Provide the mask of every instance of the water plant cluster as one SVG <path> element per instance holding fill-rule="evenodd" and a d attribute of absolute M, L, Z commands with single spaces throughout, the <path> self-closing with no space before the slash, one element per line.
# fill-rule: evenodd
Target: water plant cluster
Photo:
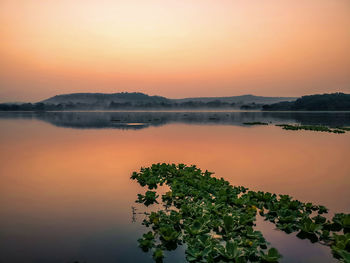
<path fill-rule="evenodd" d="M 264 122 L 245 122 L 242 124 L 247 125 L 268 125 L 268 123 Z"/>
<path fill-rule="evenodd" d="M 151 229 L 138 240 L 140 248 L 145 252 L 152 251 L 154 262 L 162 262 L 164 258 L 164 251 L 174 250 L 184 244 L 187 262 L 278 262 L 282 255 L 266 241 L 261 232 L 255 229 L 255 222 L 258 213 L 267 220 L 275 224 L 277 228 L 287 233 L 298 232 L 297 237 L 306 238 L 313 242 L 317 242 L 331 247 L 333 256 L 343 262 L 350 262 L 350 214 L 335 214 L 332 221 L 323 216 L 329 211 L 324 207 L 298 201 L 287 195 L 278 195 L 265 192 L 255 192 L 241 186 L 233 186 L 223 179 L 214 178 L 211 172 L 201 170 L 195 166 L 187 166 L 183 164 L 153 164 L 152 166 L 133 173 L 131 179 L 135 180 L 143 187 L 148 188 L 145 194 L 139 194 L 136 202 L 149 206 L 161 202 L 162 206 L 156 211 L 145 213 L 144 225 Z M 156 191 L 158 186 L 166 185 L 170 190 L 159 197 Z"/>
<path fill-rule="evenodd" d="M 341 133 L 345 133 L 346 131 L 350 131 L 350 127 L 340 127 L 332 128 L 327 126 L 317 125 L 308 125 L 290 124 L 276 124 L 276 126 L 281 127 L 286 130 L 303 130 L 314 131 L 327 132 L 341 134 Z M 252 125 L 250 126 L 257 125 L 269 125 L 269 123 L 263 122 L 245 122 L 242 124 L 247 125 Z"/>
<path fill-rule="evenodd" d="M 301 130 L 318 131 L 322 132 L 339 133 L 345 133 L 345 131 L 349 131 L 350 129 L 346 127 L 342 127 L 332 128 L 326 126 L 316 125 L 300 125 L 282 124 L 277 124 L 276 126 L 282 127 L 283 129 L 288 130 Z"/>
<path fill-rule="evenodd" d="M 345 131 L 350 131 L 350 127 L 335 127 L 338 129 Z"/>

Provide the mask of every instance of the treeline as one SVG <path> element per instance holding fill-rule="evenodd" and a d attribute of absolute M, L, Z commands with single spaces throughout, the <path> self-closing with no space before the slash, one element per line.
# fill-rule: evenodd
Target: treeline
<path fill-rule="evenodd" d="M 301 110 L 310 111 L 350 111 L 350 94 L 338 93 L 333 93 L 331 94 L 325 94 L 304 96 L 292 102 L 282 102 L 263 106 L 263 110 L 276 111 L 303 111 Z"/>
<path fill-rule="evenodd" d="M 181 103 L 155 102 L 140 102 L 136 103 L 128 102 L 112 102 L 108 105 L 100 104 L 74 103 L 69 102 L 69 103 L 52 104 L 46 103 L 41 103 L 7 104 L 9 103 L 0 104 L 0 111 L 58 111 L 81 110 L 111 110 L 154 109 L 190 109 L 211 108 L 216 109 L 220 108 L 227 109 L 235 109 L 239 108 L 244 110 L 248 110 L 261 109 L 262 105 L 253 103 L 249 104 L 244 104 L 223 102 L 218 100 L 208 102 L 194 101 L 189 101 Z"/>
<path fill-rule="evenodd" d="M 0 111 L 61 111 L 84 110 L 125 110 L 170 109 L 231 109 L 254 110 L 258 110 L 260 109 L 272 111 L 346 111 L 350 111 L 350 94 L 338 93 L 331 94 L 327 94 L 304 96 L 292 102 L 283 102 L 267 105 L 252 103 L 247 104 L 241 103 L 232 103 L 215 100 L 207 102 L 197 101 L 176 102 L 166 101 L 140 101 L 132 102 L 128 101 L 124 102 L 117 102 L 113 101 L 109 103 L 75 103 L 71 102 L 54 104 L 55 103 L 34 103 L 12 104 L 6 103 L 0 104 Z"/>

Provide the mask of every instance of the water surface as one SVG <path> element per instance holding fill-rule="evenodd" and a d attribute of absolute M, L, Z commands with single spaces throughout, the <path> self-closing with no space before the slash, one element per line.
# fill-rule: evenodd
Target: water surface
<path fill-rule="evenodd" d="M 132 223 L 131 207 L 141 189 L 136 183 L 129 179 L 131 172 L 153 163 L 160 162 L 195 164 L 203 169 L 207 169 L 236 185 L 242 185 L 253 189 L 291 195 L 300 200 L 324 205 L 334 212 L 350 212 L 350 133 L 336 134 L 307 131 L 286 131 L 272 124 L 281 123 L 321 124 L 335 126 L 350 126 L 350 113 L 277 113 L 255 112 L 177 112 L 166 113 L 134 112 L 90 113 L 84 112 L 52 113 L 0 113 L 0 262 L 152 262 L 151 256 L 142 252 L 137 246 L 137 240 L 144 229 L 141 225 L 142 216 L 137 216 L 136 222 Z M 333 262 L 329 248 L 275 230 L 272 224 L 258 220 L 258 227 L 272 245 L 279 249 L 284 257 L 283 262 Z M 182 262 L 184 258 L 183 251 L 178 251 L 169 255 L 167 262 Z M 250 121 L 264 121 L 273 123 L 268 126 L 247 127 L 241 123 Z"/>

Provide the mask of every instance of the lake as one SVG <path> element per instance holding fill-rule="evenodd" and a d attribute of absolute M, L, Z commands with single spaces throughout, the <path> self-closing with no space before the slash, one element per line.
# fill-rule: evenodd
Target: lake
<path fill-rule="evenodd" d="M 141 224 L 143 216 L 137 215 L 133 223 L 132 206 L 143 208 L 134 204 L 141 187 L 129 178 L 132 172 L 157 162 L 195 164 L 202 169 L 214 172 L 216 177 L 222 177 L 233 185 L 242 185 L 250 189 L 290 195 L 301 201 L 324 205 L 330 209 L 330 214 L 339 212 L 350 213 L 350 132 L 339 134 L 309 131 L 286 131 L 273 124 L 292 123 L 337 126 L 350 126 L 350 112 L 181 112 L 54 112 L 40 113 L 24 112 L 0 113 L 0 262 L 8 263 L 17 262 L 152 262 L 151 254 L 144 253 L 137 246 L 137 240 L 146 229 Z M 258 219 L 257 227 L 271 244 L 284 256 L 282 262 L 334 262 L 329 248 L 274 229 L 274 225 Z M 183 262 L 185 258 L 182 248 L 168 254 L 165 262 Z M 243 122 L 267 121 L 269 126 L 245 126 Z"/>

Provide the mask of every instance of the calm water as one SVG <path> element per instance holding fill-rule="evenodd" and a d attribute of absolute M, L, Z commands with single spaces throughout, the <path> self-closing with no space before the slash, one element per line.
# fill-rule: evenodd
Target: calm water
<path fill-rule="evenodd" d="M 142 252 L 137 246 L 137 239 L 145 229 L 141 226 L 142 216 L 138 216 L 133 224 L 131 208 L 141 187 L 129 179 L 131 172 L 157 162 L 196 164 L 200 168 L 215 172 L 217 177 L 222 177 L 235 185 L 242 185 L 252 189 L 292 195 L 297 199 L 324 205 L 334 212 L 350 212 L 350 132 L 343 134 L 335 134 L 306 131 L 286 131 L 273 125 L 246 127 L 241 122 L 256 121 L 265 121 L 273 123 L 294 123 L 350 126 L 350 113 L 290 113 L 246 112 L 186 112 L 154 113 L 147 112 L 79 113 L 0 113 L 0 262 L 8 263 L 15 262 L 152 262 L 150 255 Z M 258 226 L 268 241 L 284 255 L 283 262 L 333 262 L 329 248 L 274 230 L 272 224 L 258 220 Z M 184 252 L 179 250 L 167 256 L 167 262 L 184 262 Z"/>

